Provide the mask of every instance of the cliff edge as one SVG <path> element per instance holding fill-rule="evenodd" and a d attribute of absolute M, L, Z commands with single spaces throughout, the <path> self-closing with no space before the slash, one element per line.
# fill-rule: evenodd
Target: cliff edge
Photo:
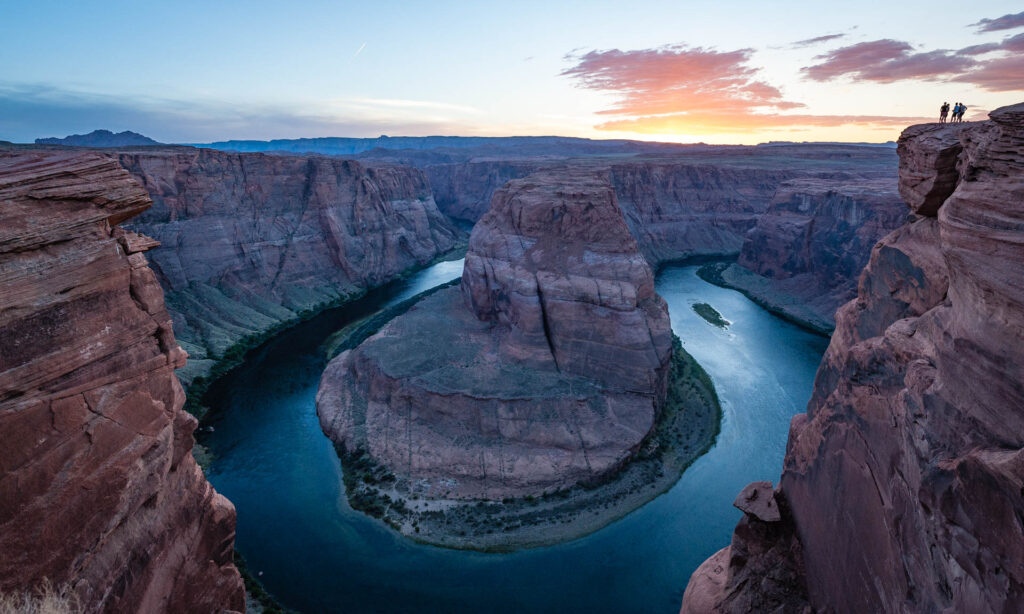
<path fill-rule="evenodd" d="M 899 138 L 900 192 L 915 218 L 877 243 L 859 282 L 858 297 L 838 310 L 836 331 L 820 367 L 807 413 L 793 417 L 781 484 L 772 495 L 781 512 L 778 520 L 766 520 L 748 512 L 737 528 L 731 545 L 696 570 L 684 597 L 682 612 L 798 611 L 857 612 L 1011 612 L 1024 608 L 1024 275 L 1024 103 L 994 110 L 986 122 L 912 126 Z"/>
<path fill-rule="evenodd" d="M 151 206 L 145 190 L 111 156 L 89 153 L 23 151 L 0 154 L 0 365 L 0 592 L 31 588 L 45 578 L 56 584 L 69 583 L 89 612 L 212 612 L 244 610 L 244 588 L 232 561 L 235 508 L 212 488 L 191 456 L 195 420 L 181 409 L 185 397 L 173 370 L 185 363 L 186 355 L 176 343 L 161 289 L 142 252 L 155 246 L 155 241 L 116 226 Z"/>

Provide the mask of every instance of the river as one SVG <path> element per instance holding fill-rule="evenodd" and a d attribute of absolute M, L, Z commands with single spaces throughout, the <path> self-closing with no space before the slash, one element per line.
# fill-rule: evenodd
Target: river
<path fill-rule="evenodd" d="M 347 506 L 339 462 L 315 415 L 314 399 L 324 362 L 319 348 L 327 337 L 350 321 L 461 275 L 462 261 L 441 263 L 373 292 L 352 305 L 332 310 L 286 331 L 251 353 L 240 367 L 213 385 L 208 399 L 212 408 L 207 424 L 215 428 L 201 438 L 216 457 L 207 475 L 217 489 L 237 505 L 238 521 L 236 546 L 272 594 L 286 606 L 307 614 L 326 612 L 441 612 L 676 613 L 690 573 L 708 556 L 728 543 L 740 512 L 730 505 L 741 488 L 753 480 L 776 480 L 780 474 L 790 416 L 805 409 L 817 365 L 828 341 L 773 316 L 737 292 L 706 283 L 696 275 L 697 266 L 668 266 L 657 275 L 657 290 L 668 302 L 673 330 L 713 379 L 723 406 L 722 430 L 714 447 L 691 466 L 672 490 L 597 533 L 566 544 L 508 554 L 488 554 L 448 550 L 416 544 Z M 712 326 L 691 309 L 693 302 L 708 302 L 732 324 L 724 330 Z"/>

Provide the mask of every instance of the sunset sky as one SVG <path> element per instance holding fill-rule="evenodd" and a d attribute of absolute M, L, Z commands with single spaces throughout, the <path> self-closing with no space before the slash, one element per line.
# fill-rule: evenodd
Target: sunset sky
<path fill-rule="evenodd" d="M 693 1 L 479 2 L 65 2 L 0 0 L 0 140 L 24 141 L 97 129 L 133 130 L 164 142 L 340 136 L 557 134 L 570 136 L 720 143 L 754 143 L 772 140 L 886 141 L 894 139 L 906 124 L 934 119 L 942 101 L 967 103 L 971 120 L 998 106 L 1024 101 L 1024 13 L 1020 1 L 930 2 Z"/>

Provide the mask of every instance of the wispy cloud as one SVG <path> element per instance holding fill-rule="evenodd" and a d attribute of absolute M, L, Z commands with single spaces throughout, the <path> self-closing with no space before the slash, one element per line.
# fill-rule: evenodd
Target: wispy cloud
<path fill-rule="evenodd" d="M 820 63 L 801 69 L 804 76 L 815 81 L 826 81 L 841 77 L 886 83 L 909 79 L 932 79 L 960 74 L 974 66 L 976 61 L 947 50 L 939 50 L 915 53 L 912 45 L 907 42 L 890 39 L 882 39 L 841 47 L 815 57 Z"/>
<path fill-rule="evenodd" d="M 367 44 L 367 42 L 363 42 L 361 45 L 353 55 L 352 58 L 353 59 L 359 55 L 365 48 Z"/>
<path fill-rule="evenodd" d="M 829 34 L 794 42 L 790 44 L 791 47 L 798 48 L 811 46 L 847 37 L 846 33 L 837 33 L 835 34 Z"/>
<path fill-rule="evenodd" d="M 855 124 L 886 127 L 903 125 L 923 118 L 847 115 L 820 115 L 790 112 L 806 106 L 802 103 L 786 99 L 778 88 L 764 80 L 761 70 L 750 65 L 753 49 L 726 51 L 681 45 L 672 45 L 653 49 L 592 51 L 578 56 L 567 56 L 577 63 L 560 74 L 576 80 L 579 87 L 618 94 L 618 98 L 611 108 L 598 113 L 618 117 L 597 125 L 597 129 L 646 133 L 672 133 L 695 134 L 740 133 L 758 129 L 775 130 Z"/>
<path fill-rule="evenodd" d="M 882 83 L 911 80 L 950 81 L 969 83 L 990 91 L 1020 91 L 1024 89 L 1024 32 L 998 42 L 979 44 L 956 50 L 938 50 L 915 52 L 911 43 L 890 39 L 882 39 L 841 47 L 814 57 L 821 62 L 801 69 L 806 78 L 817 81 L 827 81 L 841 78 Z M 990 56 L 983 59 L 978 56 Z"/>
<path fill-rule="evenodd" d="M 436 101 L 399 99 L 369 98 L 348 98 L 338 99 L 334 102 L 343 106 L 356 106 L 362 108 L 382 108 L 417 110 L 425 110 L 446 111 L 464 114 L 479 114 L 483 112 L 478 109 L 470 106 Z"/>
<path fill-rule="evenodd" d="M 1007 14 L 994 19 L 984 18 L 970 26 L 976 26 L 978 32 L 992 32 L 1024 27 L 1024 11 L 1014 14 Z"/>

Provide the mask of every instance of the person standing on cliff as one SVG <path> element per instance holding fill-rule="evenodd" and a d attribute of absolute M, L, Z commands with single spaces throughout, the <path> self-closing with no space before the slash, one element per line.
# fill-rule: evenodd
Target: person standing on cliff
<path fill-rule="evenodd" d="M 951 116 L 950 121 L 951 123 L 956 122 L 959 113 L 960 107 L 960 103 L 957 101 L 953 107 Z"/>
<path fill-rule="evenodd" d="M 946 123 L 949 110 L 948 102 L 944 102 L 940 108 L 940 123 Z"/>
<path fill-rule="evenodd" d="M 963 117 L 967 107 L 963 103 L 959 103 L 959 111 L 957 117 L 958 124 L 963 122 Z"/>

